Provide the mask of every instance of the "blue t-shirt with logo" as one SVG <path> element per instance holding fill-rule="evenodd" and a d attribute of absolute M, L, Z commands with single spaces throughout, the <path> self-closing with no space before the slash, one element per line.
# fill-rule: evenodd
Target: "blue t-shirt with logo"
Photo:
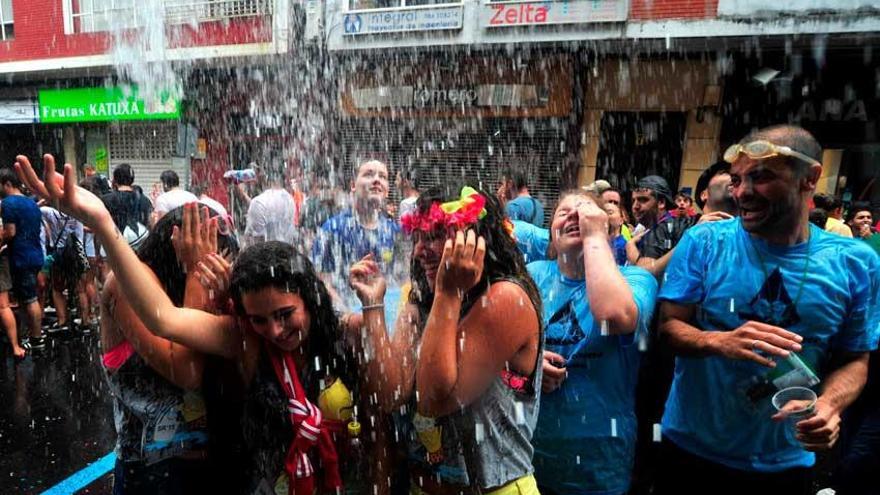
<path fill-rule="evenodd" d="M 352 265 L 370 253 L 381 268 L 388 284 L 385 299 L 386 320 L 390 330 L 394 325 L 401 292 L 399 281 L 402 273 L 408 273 L 409 267 L 401 246 L 401 228 L 397 222 L 386 216 L 380 215 L 377 229 L 366 229 L 358 221 L 353 211 L 348 210 L 334 216 L 327 220 L 321 227 L 312 248 L 312 260 L 317 270 L 323 273 L 333 274 L 334 280 L 334 288 L 342 298 L 347 310 L 357 311 L 361 308 L 361 304 L 355 293 L 349 286 L 349 270 Z"/>
<path fill-rule="evenodd" d="M 576 494 L 619 494 L 627 491 L 633 462 L 636 437 L 636 420 L 634 410 L 634 397 L 640 360 L 638 343 L 646 334 L 654 308 L 658 282 L 648 271 L 637 267 L 621 267 L 621 272 L 632 290 L 638 313 L 638 326 L 634 334 L 602 336 L 601 322 L 593 320 L 587 297 L 585 281 L 568 279 L 561 274 L 555 261 L 538 261 L 527 266 L 542 296 L 545 331 L 545 348 L 565 358 L 568 375 L 559 390 L 542 395 L 539 418 L 533 438 L 535 450 L 534 464 L 539 484 L 561 495 Z"/>
<path fill-rule="evenodd" d="M 8 241 L 10 253 L 10 260 L 13 267 L 20 269 L 30 269 L 42 267 L 44 259 L 40 237 L 42 228 L 42 217 L 41 212 L 35 201 L 28 197 L 21 195 L 10 195 L 2 200 L 2 220 L 5 225 L 14 224 L 16 233 L 14 237 Z"/>
<path fill-rule="evenodd" d="M 695 326 L 704 330 L 729 331 L 749 321 L 758 321 L 787 329 L 803 337 L 801 359 L 823 379 L 822 372 L 830 350 L 864 352 L 877 348 L 880 301 L 880 259 L 865 243 L 828 233 L 811 224 L 809 241 L 791 246 L 771 245 L 746 233 L 739 219 L 702 224 L 689 229 L 678 244 L 668 266 L 659 299 L 682 305 L 696 305 Z M 784 370 L 784 360 L 773 370 L 750 361 L 733 360 L 718 356 L 700 358 L 678 357 L 662 424 L 663 435 L 683 449 L 708 460 L 744 471 L 773 472 L 814 465 L 815 457 L 797 442 L 790 424 L 770 420 L 775 411 L 771 403 L 774 373 Z"/>

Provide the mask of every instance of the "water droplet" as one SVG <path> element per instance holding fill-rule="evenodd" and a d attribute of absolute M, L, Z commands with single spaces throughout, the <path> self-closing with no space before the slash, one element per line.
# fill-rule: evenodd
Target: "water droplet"
<path fill-rule="evenodd" d="M 524 410 L 524 406 L 521 402 L 517 402 L 514 404 L 515 422 L 521 425 L 526 423 Z"/>
<path fill-rule="evenodd" d="M 611 418 L 610 423 L 611 421 L 611 436 L 616 438 L 617 436 L 617 423 L 616 418 Z"/>
<path fill-rule="evenodd" d="M 730 313 L 734 313 L 735 311 L 735 302 L 734 298 L 731 298 L 729 302 L 729 309 Z"/>

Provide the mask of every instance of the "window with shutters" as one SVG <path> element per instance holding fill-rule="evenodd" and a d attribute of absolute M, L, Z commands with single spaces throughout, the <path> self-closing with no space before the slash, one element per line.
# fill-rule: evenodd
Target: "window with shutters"
<path fill-rule="evenodd" d="M 12 0 L 0 0 L 0 40 L 10 40 L 14 38 L 14 30 Z"/>
<path fill-rule="evenodd" d="M 141 27 L 151 20 L 150 16 L 161 15 L 167 24 L 185 24 L 193 22 L 221 21 L 235 18 L 266 15 L 272 15 L 274 6 L 274 0 L 163 0 L 159 5 L 159 12 L 144 10 L 144 5 L 137 0 L 65 0 L 66 28 L 73 33 L 84 33 Z"/>
<path fill-rule="evenodd" d="M 110 149 L 113 160 L 117 162 L 122 160 L 167 161 L 171 159 L 176 141 L 177 127 L 175 121 L 154 123 L 150 122 L 140 123 L 129 123 L 121 124 L 116 128 L 111 128 L 110 135 Z"/>
<path fill-rule="evenodd" d="M 461 5 L 463 1 L 447 0 L 349 0 L 349 10 L 364 10 L 381 9 L 402 8 L 431 5 Z"/>

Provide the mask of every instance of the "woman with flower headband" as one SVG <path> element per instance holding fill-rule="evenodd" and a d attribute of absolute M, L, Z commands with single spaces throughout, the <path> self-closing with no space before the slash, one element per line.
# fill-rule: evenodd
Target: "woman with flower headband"
<path fill-rule="evenodd" d="M 241 468 L 244 472 L 243 486 L 223 487 L 231 493 L 276 493 L 285 491 L 291 495 L 310 495 L 314 493 L 338 493 L 342 488 L 342 474 L 356 474 L 343 461 L 352 459 L 336 449 L 348 444 L 348 434 L 360 434 L 360 424 L 345 421 L 353 406 L 347 387 L 353 387 L 353 356 L 341 351 L 339 325 L 328 294 L 308 259 L 286 243 L 276 242 L 259 243 L 243 251 L 232 267 L 214 252 L 198 264 L 199 273 L 215 291 L 214 299 L 228 301 L 218 291 L 230 292 L 235 314 L 217 314 L 175 305 L 121 235 L 100 199 L 75 185 L 72 166 L 65 164 L 63 180 L 55 171 L 54 158 L 44 156 L 45 182 L 39 179 L 28 161 L 20 156 L 15 169 L 30 188 L 91 228 L 105 249 L 119 289 L 136 316 L 152 334 L 201 353 L 217 355 L 236 360 L 243 383 L 226 383 L 231 387 L 244 387 L 243 448 Z M 185 208 L 184 221 L 196 222 L 195 230 L 199 231 L 198 215 Z"/>
<path fill-rule="evenodd" d="M 413 431 L 408 432 L 411 492 L 435 495 L 477 491 L 488 494 L 538 494 L 533 474 L 531 436 L 536 421 L 541 377 L 541 352 L 540 297 L 526 270 L 512 235 L 512 227 L 494 196 L 469 187 L 455 188 L 439 186 L 422 193 L 415 210 L 401 219 L 404 229 L 413 236 L 414 246 L 411 267 L 412 289 L 407 307 L 399 316 L 391 342 L 387 336 L 382 303 L 386 285 L 375 261 L 368 256 L 350 268 L 350 282 L 364 305 L 364 346 L 375 356 L 367 362 L 368 385 L 374 388 L 385 411 L 402 411 Z"/>
<path fill-rule="evenodd" d="M 549 259 L 528 264 L 528 269 L 542 295 L 546 330 L 546 349 L 544 355 L 541 411 L 534 436 L 536 478 L 544 495 L 626 494 L 633 462 L 636 430 L 634 399 L 639 363 L 639 339 L 644 336 L 653 311 L 657 282 L 649 272 L 637 267 L 618 267 L 609 240 L 609 217 L 595 194 L 578 189 L 562 193 L 551 218 Z"/>

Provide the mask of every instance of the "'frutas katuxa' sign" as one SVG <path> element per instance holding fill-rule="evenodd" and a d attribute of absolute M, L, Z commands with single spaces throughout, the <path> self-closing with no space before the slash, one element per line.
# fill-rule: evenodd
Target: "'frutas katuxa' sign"
<path fill-rule="evenodd" d="M 161 120 L 178 119 L 180 115 L 180 102 L 166 92 L 149 99 L 142 98 L 135 87 L 113 87 L 109 88 L 87 88 L 39 90 L 39 119 L 41 123 L 58 123 L 133 120 Z"/>

